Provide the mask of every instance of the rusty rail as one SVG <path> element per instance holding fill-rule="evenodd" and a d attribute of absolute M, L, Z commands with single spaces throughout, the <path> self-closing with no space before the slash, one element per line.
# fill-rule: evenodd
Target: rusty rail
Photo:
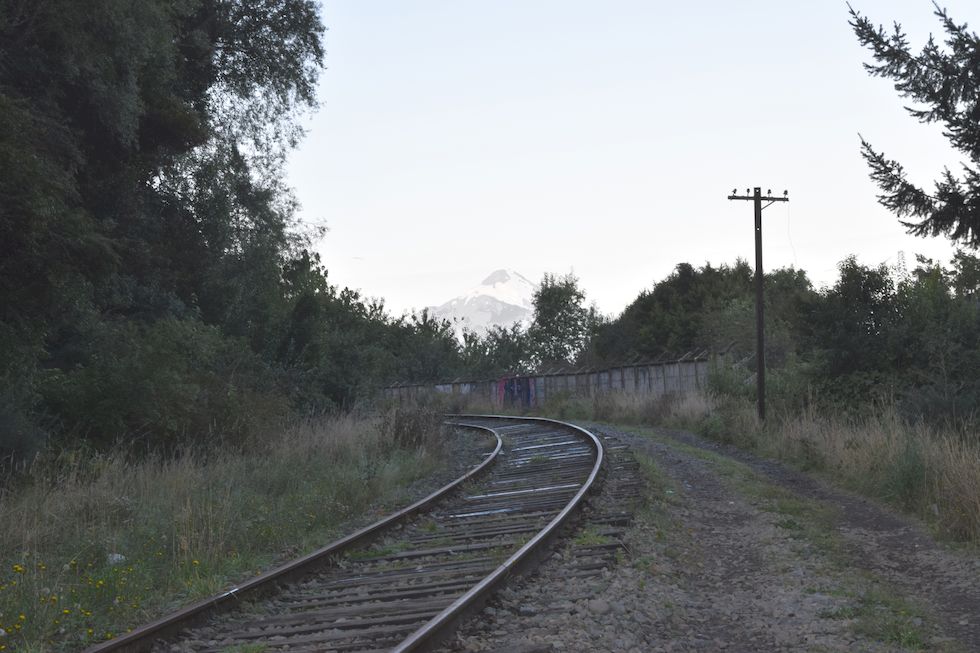
<path fill-rule="evenodd" d="M 488 431 L 496 437 L 496 448 L 485 460 L 457 480 L 404 509 L 304 557 L 266 573 L 224 593 L 196 603 L 119 638 L 88 649 L 88 653 L 146 651 L 158 644 L 211 653 L 260 642 L 276 650 L 390 650 L 400 652 L 431 650 L 445 638 L 459 620 L 479 609 L 490 595 L 515 574 L 527 568 L 551 547 L 547 546 L 578 509 L 596 484 L 605 457 L 598 437 L 570 423 L 547 419 L 492 415 L 456 415 L 451 422 L 457 426 Z M 461 494 L 447 495 L 500 459 L 486 477 Z M 246 612 L 232 611 L 242 599 L 265 599 Z M 424 509 L 425 519 L 408 520 Z"/>
<path fill-rule="evenodd" d="M 603 460 L 603 449 L 597 437 L 585 429 L 569 423 L 542 418 L 521 417 L 519 421 L 533 421 L 557 424 L 582 433 L 591 441 L 596 451 L 596 459 L 588 478 L 565 508 L 549 522 L 547 526 L 479 583 L 393 649 L 391 653 L 405 653 L 430 649 L 447 636 L 456 623 L 476 609 L 515 572 L 536 555 L 569 519 L 574 511 L 579 507 L 597 479 Z M 468 418 L 513 420 L 513 417 L 493 415 L 465 415 L 458 417 Z"/>
<path fill-rule="evenodd" d="M 145 651 L 158 639 L 165 638 L 220 612 L 231 609 L 242 600 L 257 598 L 273 590 L 277 586 L 307 574 L 328 562 L 331 558 L 368 542 L 379 533 L 395 524 L 411 517 L 443 498 L 464 483 L 482 472 L 495 461 L 502 448 L 502 441 L 497 433 L 483 427 L 473 426 L 491 432 L 496 439 L 495 449 L 482 462 L 458 478 L 414 503 L 304 556 L 261 574 L 220 594 L 200 600 L 152 622 L 139 627 L 126 634 L 85 649 L 84 653 L 135 653 Z"/>

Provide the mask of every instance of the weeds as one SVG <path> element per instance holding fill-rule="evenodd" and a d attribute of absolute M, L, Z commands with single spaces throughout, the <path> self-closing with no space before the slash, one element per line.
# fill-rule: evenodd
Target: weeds
<path fill-rule="evenodd" d="M 649 397 L 612 392 L 588 398 L 563 394 L 550 398 L 536 413 L 565 419 L 598 420 L 623 424 L 668 427 L 693 431 L 713 440 L 729 444 L 766 456 L 787 461 L 804 470 L 824 474 L 860 493 L 886 501 L 931 522 L 940 534 L 955 541 L 980 544 L 980 439 L 973 435 L 904 420 L 894 405 L 875 406 L 859 415 L 818 413 L 812 407 L 773 413 L 764 425 L 757 420 L 753 403 L 746 397 L 692 393 L 681 396 Z"/>
<path fill-rule="evenodd" d="M 268 649 L 267 645 L 260 643 L 253 643 L 249 644 L 240 644 L 222 649 L 222 653 L 265 653 Z"/>
<path fill-rule="evenodd" d="M 583 547 L 598 546 L 608 544 L 612 542 L 610 538 L 601 534 L 593 527 L 587 527 L 574 538 L 573 543 L 577 546 Z"/>
<path fill-rule="evenodd" d="M 405 485 L 433 471 L 439 430 L 430 413 L 416 416 L 404 412 L 365 419 L 350 416 L 304 422 L 248 449 L 188 450 L 135 463 L 123 453 L 91 455 L 67 450 L 37 463 L 0 496 L 0 628 L 7 634 L 0 642 L 8 650 L 78 649 L 114 636 L 181 603 L 213 593 L 280 560 L 315 548 L 335 537 L 339 524 L 354 517 L 371 520 L 366 510 L 374 501 L 403 502 Z"/>
<path fill-rule="evenodd" d="M 923 618 L 915 608 L 894 594 L 871 588 L 863 592 L 852 606 L 855 632 L 912 650 L 921 650 L 925 648 L 925 639 L 923 635 Z"/>

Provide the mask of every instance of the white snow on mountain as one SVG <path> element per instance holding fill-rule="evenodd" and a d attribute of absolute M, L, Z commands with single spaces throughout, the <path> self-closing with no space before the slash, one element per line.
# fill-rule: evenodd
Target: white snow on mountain
<path fill-rule="evenodd" d="M 538 286 L 516 271 L 504 269 L 500 269 L 493 272 L 472 290 L 439 306 L 429 308 L 434 316 L 444 319 L 458 319 L 457 333 L 461 332 L 463 327 L 481 333 L 493 325 L 498 325 L 508 327 L 516 322 L 529 322 L 533 312 L 533 296 Z"/>

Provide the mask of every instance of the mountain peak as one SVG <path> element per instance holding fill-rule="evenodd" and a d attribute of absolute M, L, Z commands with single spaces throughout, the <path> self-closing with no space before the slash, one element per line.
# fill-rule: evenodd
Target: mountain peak
<path fill-rule="evenodd" d="M 494 286 L 498 284 L 507 283 L 513 281 L 523 285 L 535 286 L 535 284 L 519 273 L 513 270 L 503 269 L 497 269 L 482 281 L 481 286 Z"/>
<path fill-rule="evenodd" d="M 508 270 L 502 269 L 498 269 L 490 274 L 487 278 L 482 281 L 481 285 L 490 286 L 500 283 L 505 283 L 511 279 L 511 275 Z"/>
<path fill-rule="evenodd" d="M 516 271 L 508 269 L 498 269 L 485 278 L 480 285 L 460 296 L 432 309 L 435 316 L 440 318 L 459 319 L 464 326 L 477 331 L 482 331 L 493 325 L 508 326 L 516 322 L 527 322 L 531 317 L 533 296 L 538 286 Z"/>

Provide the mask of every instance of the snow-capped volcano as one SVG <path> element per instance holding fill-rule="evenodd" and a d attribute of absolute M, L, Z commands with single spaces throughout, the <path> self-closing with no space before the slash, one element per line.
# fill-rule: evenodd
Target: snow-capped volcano
<path fill-rule="evenodd" d="M 460 323 L 459 331 L 462 327 L 481 333 L 492 325 L 509 326 L 516 322 L 529 322 L 533 312 L 533 296 L 538 286 L 514 270 L 499 269 L 490 274 L 482 283 L 466 293 L 439 306 L 429 309 L 435 317 L 447 319 L 458 319 Z"/>

